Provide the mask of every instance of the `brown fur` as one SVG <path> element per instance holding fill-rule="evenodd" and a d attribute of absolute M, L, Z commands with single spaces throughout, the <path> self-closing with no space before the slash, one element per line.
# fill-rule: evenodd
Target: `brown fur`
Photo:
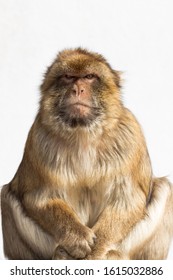
<path fill-rule="evenodd" d="M 2 216 L 5 254 L 11 259 L 40 259 L 44 258 L 65 259 L 84 259 L 155 258 L 166 258 L 168 248 L 155 253 L 154 248 L 160 245 L 160 241 L 156 242 L 157 236 L 161 232 L 162 239 L 166 239 L 165 244 L 170 244 L 173 224 L 173 212 L 168 210 L 172 196 L 172 189 L 166 179 L 153 179 L 151 164 L 143 135 L 138 122 L 129 110 L 124 107 L 121 101 L 120 90 L 120 80 L 118 72 L 114 71 L 102 56 L 82 49 L 62 51 L 47 72 L 41 88 L 42 93 L 39 112 L 29 133 L 22 161 L 14 178 L 2 191 Z M 158 197 L 163 209 L 156 226 L 150 221 L 145 220 L 151 209 L 146 207 L 149 202 L 155 210 L 160 207 L 154 203 L 155 195 L 161 192 L 165 193 L 164 198 Z M 141 221 L 148 225 L 153 224 L 153 229 L 149 232 L 140 235 L 141 239 L 138 245 L 130 247 L 128 238 L 131 234 L 132 242 Z M 22 227 L 22 224 L 31 229 L 31 238 Z M 40 239 L 40 245 L 36 248 L 35 239 L 36 234 Z M 156 229 L 160 224 L 160 231 L 156 234 Z M 16 240 L 16 246 L 8 240 Z M 43 245 L 43 240 L 51 246 Z M 161 220 L 165 221 L 164 228 Z"/>

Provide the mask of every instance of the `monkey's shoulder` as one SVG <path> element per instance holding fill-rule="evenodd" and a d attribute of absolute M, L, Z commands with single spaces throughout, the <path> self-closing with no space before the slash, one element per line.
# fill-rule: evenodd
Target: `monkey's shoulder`
<path fill-rule="evenodd" d="M 125 123 L 128 128 L 128 126 L 132 127 L 131 126 L 135 128 L 133 129 L 137 129 L 141 130 L 141 126 L 137 118 L 130 109 L 129 109 L 125 107 L 124 106 L 123 111 L 120 117 L 120 122 L 124 123 L 124 125 Z"/>

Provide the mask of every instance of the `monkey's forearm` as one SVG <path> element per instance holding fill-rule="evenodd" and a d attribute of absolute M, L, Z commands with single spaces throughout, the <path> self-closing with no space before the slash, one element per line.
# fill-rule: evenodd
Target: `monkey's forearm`
<path fill-rule="evenodd" d="M 93 231 L 81 223 L 75 213 L 65 202 L 57 198 L 49 200 L 43 207 L 34 206 L 30 207 L 26 202 L 26 210 L 29 215 L 46 231 L 52 235 L 57 243 L 57 246 L 61 246 L 72 258 L 82 258 L 91 252 L 91 248 L 93 247 L 95 239 L 95 235 Z"/>
<path fill-rule="evenodd" d="M 72 228 L 76 228 L 76 231 L 77 229 L 82 227 L 82 224 L 80 223 L 78 218 L 74 211 L 63 201 L 61 199 L 55 198 L 57 199 L 49 199 L 45 204 L 41 206 L 36 205 L 30 205 L 25 202 L 24 205 L 25 209 L 29 216 L 33 219 L 45 230 L 55 237 L 55 239 L 59 240 L 60 236 L 63 236 L 67 234 L 67 232 L 70 232 Z"/>

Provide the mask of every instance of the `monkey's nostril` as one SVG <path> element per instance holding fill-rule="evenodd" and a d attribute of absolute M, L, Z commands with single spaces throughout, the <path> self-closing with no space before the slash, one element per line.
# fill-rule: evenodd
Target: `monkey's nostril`
<path fill-rule="evenodd" d="M 73 94 L 76 94 L 77 91 L 74 89 L 72 91 Z"/>

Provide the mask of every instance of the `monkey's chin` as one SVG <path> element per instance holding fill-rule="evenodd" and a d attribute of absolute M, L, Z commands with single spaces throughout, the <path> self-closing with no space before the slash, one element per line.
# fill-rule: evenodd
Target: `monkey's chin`
<path fill-rule="evenodd" d="M 72 114 L 65 113 L 67 114 L 61 114 L 59 115 L 61 119 L 61 121 L 67 125 L 68 126 L 72 128 L 80 127 L 84 127 L 89 126 L 96 120 L 96 116 L 92 114 L 89 114 L 84 116 Z"/>
<path fill-rule="evenodd" d="M 91 117 L 69 117 L 63 118 L 63 122 L 67 125 L 73 128 L 80 127 L 84 127 L 89 126 L 93 123 L 94 119 L 90 116 Z"/>

